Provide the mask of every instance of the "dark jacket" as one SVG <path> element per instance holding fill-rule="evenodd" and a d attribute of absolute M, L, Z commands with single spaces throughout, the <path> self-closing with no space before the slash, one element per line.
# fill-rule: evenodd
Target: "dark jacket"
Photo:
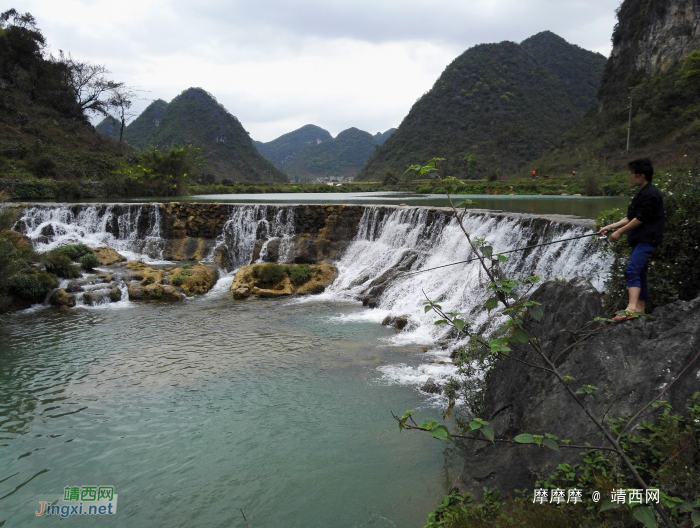
<path fill-rule="evenodd" d="M 662 242 L 665 225 L 665 219 L 663 205 L 663 198 L 659 190 L 651 182 L 640 189 L 632 199 L 627 211 L 627 217 L 630 221 L 635 218 L 641 221 L 641 225 L 627 232 L 628 240 L 631 245 L 642 243 L 658 246 Z"/>

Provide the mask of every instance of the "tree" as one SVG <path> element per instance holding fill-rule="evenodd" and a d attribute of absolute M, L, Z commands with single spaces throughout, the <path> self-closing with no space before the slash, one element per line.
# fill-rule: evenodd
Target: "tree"
<path fill-rule="evenodd" d="M 4 29 L 9 26 L 35 31 L 37 30 L 35 18 L 29 13 L 21 14 L 14 9 L 10 9 L 0 14 L 0 28 Z"/>
<path fill-rule="evenodd" d="M 78 105 L 83 113 L 92 112 L 107 115 L 110 104 L 110 97 L 114 91 L 123 88 L 123 83 L 118 83 L 107 78 L 107 75 L 111 73 L 104 65 L 88 62 L 78 61 L 69 54 L 65 55 L 60 49 L 58 59 L 51 59 L 64 66 L 65 82 L 71 89 Z"/>
<path fill-rule="evenodd" d="M 139 115 L 131 110 L 132 103 L 137 97 L 137 92 L 133 88 L 124 86 L 120 84 L 110 89 L 110 97 L 107 102 L 107 106 L 115 115 L 115 119 L 120 122 L 119 144 L 122 144 L 124 129 L 127 123 Z"/>
<path fill-rule="evenodd" d="M 382 182 L 383 185 L 396 185 L 399 181 L 399 177 L 396 172 L 390 169 L 387 169 L 384 174 Z"/>
<path fill-rule="evenodd" d="M 700 50 L 691 53 L 686 57 L 681 67 L 682 77 L 681 75 L 680 83 L 693 90 L 700 90 Z"/>

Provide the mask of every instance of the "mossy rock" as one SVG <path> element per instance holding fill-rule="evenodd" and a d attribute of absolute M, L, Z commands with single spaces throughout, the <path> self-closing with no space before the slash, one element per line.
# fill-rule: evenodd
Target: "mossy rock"
<path fill-rule="evenodd" d="M 216 270 L 213 266 L 198 263 L 196 264 L 186 264 L 172 270 L 168 273 L 168 281 L 175 286 L 181 287 L 187 296 L 191 296 L 208 292 L 216 283 L 218 279 L 218 274 Z"/>
<path fill-rule="evenodd" d="M 262 297 L 274 297 L 290 295 L 307 295 L 320 293 L 337 278 L 337 269 L 332 265 L 326 262 L 312 265 L 295 265 L 259 264 L 241 267 L 236 274 L 230 289 L 235 299 L 244 299 L 251 295 Z M 269 282 L 274 278 L 280 280 L 276 282 Z"/>

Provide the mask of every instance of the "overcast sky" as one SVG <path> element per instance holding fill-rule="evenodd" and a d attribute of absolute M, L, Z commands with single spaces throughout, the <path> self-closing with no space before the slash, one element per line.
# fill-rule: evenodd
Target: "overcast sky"
<path fill-rule="evenodd" d="M 77 58 L 106 64 L 116 80 L 145 89 L 144 98 L 170 100 L 188 87 L 199 86 L 213 94 L 244 126 L 255 140 L 268 141 L 311 122 L 334 134 L 353 126 L 373 133 L 398 126 L 417 98 L 430 89 L 441 72 L 455 58 L 474 44 L 507 40 L 519 42 L 543 30 L 551 30 L 573 44 L 608 55 L 618 0 L 329 0 L 254 0 L 17 0 L 12 7 L 34 14 L 53 51 L 63 49 Z M 141 101 L 138 108 L 145 108 L 149 101 Z"/>

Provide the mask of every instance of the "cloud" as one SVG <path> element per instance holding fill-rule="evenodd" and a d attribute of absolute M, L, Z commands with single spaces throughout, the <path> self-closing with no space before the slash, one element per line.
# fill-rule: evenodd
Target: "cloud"
<path fill-rule="evenodd" d="M 16 9 L 33 13 L 53 48 L 71 52 L 76 57 L 107 64 L 116 79 L 144 88 L 146 97 L 169 100 L 191 85 L 205 88 L 238 117 L 254 138 L 267 141 L 306 123 L 315 123 L 335 134 L 354 125 L 373 133 L 398 125 L 417 98 L 430 88 L 442 71 L 455 57 L 478 42 L 519 41 L 547 29 L 582 47 L 608 54 L 617 0 L 566 1 L 556 0 L 474 0 L 425 2 L 413 0 L 297 0 L 293 2 L 276 0 L 206 0 L 192 1 L 104 0 L 28 0 L 15 3 Z M 136 106 L 145 107 L 147 100 Z"/>

